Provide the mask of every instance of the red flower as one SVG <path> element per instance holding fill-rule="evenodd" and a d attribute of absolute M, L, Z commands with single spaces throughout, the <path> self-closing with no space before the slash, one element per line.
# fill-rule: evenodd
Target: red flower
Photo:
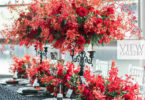
<path fill-rule="evenodd" d="M 85 96 L 89 96 L 89 92 L 90 92 L 86 87 L 83 92 L 83 93 Z"/>
<path fill-rule="evenodd" d="M 96 24 L 98 24 L 103 23 L 103 19 L 101 18 L 97 18 L 96 20 Z"/>
<path fill-rule="evenodd" d="M 50 86 L 46 87 L 47 91 L 50 91 L 51 93 L 54 92 L 54 87 L 52 85 L 48 85 Z"/>
<path fill-rule="evenodd" d="M 31 40 L 32 38 L 33 40 L 34 36 L 38 35 L 38 30 L 32 30 L 31 33 L 28 34 L 28 36 Z"/>
<path fill-rule="evenodd" d="M 100 14 L 99 13 L 99 11 L 97 10 L 93 13 L 96 15 Z"/>
<path fill-rule="evenodd" d="M 125 100 L 130 100 L 130 95 L 128 94 L 124 94 L 123 97 Z"/>
<path fill-rule="evenodd" d="M 136 18 L 137 17 L 133 16 L 133 20 L 136 20 Z"/>
<path fill-rule="evenodd" d="M 76 43 L 80 45 L 82 45 L 86 43 L 86 41 L 83 36 L 81 36 L 77 39 Z"/>
<path fill-rule="evenodd" d="M 88 10 L 92 12 L 94 9 L 94 7 L 90 6 L 88 6 Z"/>
<path fill-rule="evenodd" d="M 101 44 L 103 44 L 101 43 L 103 42 L 101 38 L 99 41 L 98 39 L 98 43 Z"/>
<path fill-rule="evenodd" d="M 60 5 L 57 10 L 57 11 L 60 15 L 61 13 L 62 6 Z"/>
<path fill-rule="evenodd" d="M 23 11 L 20 15 L 20 18 L 25 17 L 25 13 Z"/>
<path fill-rule="evenodd" d="M 87 99 L 88 100 L 95 100 L 95 99 L 92 94 L 93 93 L 89 93 L 89 95 Z"/>
<path fill-rule="evenodd" d="M 82 17 L 86 16 L 87 14 L 88 16 L 89 11 L 86 9 L 82 7 L 80 7 L 76 9 L 77 14 Z"/>
<path fill-rule="evenodd" d="M 113 8 L 108 8 L 107 11 L 108 14 L 114 14 L 115 13 Z"/>
<path fill-rule="evenodd" d="M 38 66 L 37 68 L 37 72 L 41 74 L 43 71 L 43 67 L 42 66 Z"/>
<path fill-rule="evenodd" d="M 25 75 L 22 77 L 27 78 L 27 76 Z"/>
<path fill-rule="evenodd" d="M 115 67 L 115 60 L 113 60 L 112 63 L 112 67 Z"/>
<path fill-rule="evenodd" d="M 62 76 L 63 74 L 63 69 L 61 69 L 63 68 L 59 69 L 58 74 L 58 76 Z"/>
<path fill-rule="evenodd" d="M 48 41 L 48 43 L 52 43 L 54 41 L 54 37 L 51 35 L 50 34 Z"/>
<path fill-rule="evenodd" d="M 69 75 L 65 75 L 63 78 L 65 83 L 66 82 L 69 81 L 67 80 L 71 81 L 71 79 Z"/>
<path fill-rule="evenodd" d="M 76 4 L 74 3 L 72 3 L 72 8 L 75 9 L 76 8 Z"/>
<path fill-rule="evenodd" d="M 62 37 L 60 38 L 55 42 L 53 46 L 56 48 L 61 48 L 64 42 L 64 38 Z"/>
<path fill-rule="evenodd" d="M 72 70 L 70 68 L 67 70 L 67 74 L 71 76 L 72 74 Z"/>

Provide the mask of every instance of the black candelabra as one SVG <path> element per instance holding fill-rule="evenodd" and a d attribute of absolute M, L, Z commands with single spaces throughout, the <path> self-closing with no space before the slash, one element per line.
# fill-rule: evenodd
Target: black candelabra
<path fill-rule="evenodd" d="M 35 46 L 36 56 L 39 55 L 40 55 L 40 62 L 41 64 L 43 60 L 43 56 L 45 56 L 47 58 L 48 47 L 44 47 L 44 48 L 43 52 L 42 50 L 37 50 L 36 48 L 36 44 Z"/>
<path fill-rule="evenodd" d="M 93 67 L 93 60 L 95 51 L 88 51 L 89 55 L 90 58 L 89 59 L 86 55 L 86 52 L 85 51 L 81 51 L 74 59 L 74 50 L 73 49 L 71 55 L 72 59 L 72 62 L 79 62 L 79 64 L 81 68 L 79 74 L 81 76 L 83 76 L 84 73 L 84 69 L 85 63 L 91 64 Z"/>

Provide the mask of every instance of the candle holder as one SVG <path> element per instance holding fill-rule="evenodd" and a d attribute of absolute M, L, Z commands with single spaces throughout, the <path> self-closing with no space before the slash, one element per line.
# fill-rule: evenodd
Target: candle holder
<path fill-rule="evenodd" d="M 86 52 L 85 51 L 81 51 L 76 57 L 75 59 L 74 56 L 74 51 L 73 49 L 71 54 L 72 60 L 72 62 L 79 62 L 79 64 L 81 68 L 79 74 L 81 76 L 83 76 L 84 72 L 84 69 L 85 63 L 91 64 L 93 67 L 93 60 L 95 51 L 89 51 L 87 52 L 91 55 L 88 56 L 90 57 L 89 59 L 86 55 Z"/>
<path fill-rule="evenodd" d="M 87 62 L 91 62 L 88 64 L 92 64 L 92 65 L 93 68 L 93 63 L 92 63 L 93 61 L 94 56 L 95 52 L 96 51 L 88 51 L 90 55 L 89 54 L 90 59 L 87 60 L 91 60 Z"/>
<path fill-rule="evenodd" d="M 43 60 L 43 56 L 45 56 L 47 58 L 48 47 L 44 47 L 44 48 L 43 52 L 42 50 L 38 50 L 37 51 L 36 46 L 35 44 L 34 48 L 35 46 L 36 56 L 39 55 L 40 55 L 40 62 L 41 64 Z"/>

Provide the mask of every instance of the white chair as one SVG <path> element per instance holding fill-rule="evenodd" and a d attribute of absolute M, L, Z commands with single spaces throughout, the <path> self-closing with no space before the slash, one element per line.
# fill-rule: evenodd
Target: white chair
<path fill-rule="evenodd" d="M 106 61 L 101 61 L 97 59 L 96 61 L 96 65 L 95 63 L 93 70 L 93 73 L 102 75 L 104 77 L 108 77 L 109 69 L 110 71 L 111 66 L 110 62 Z"/>
<path fill-rule="evenodd" d="M 133 78 L 134 78 L 133 82 L 136 83 L 136 82 L 140 85 L 142 85 L 143 81 L 144 72 L 144 68 L 139 67 L 135 66 L 132 66 L 132 64 L 129 64 L 129 66 L 128 75 L 129 75 Z"/>
<path fill-rule="evenodd" d="M 141 92 L 137 95 L 143 99 L 141 100 L 145 100 L 145 91 L 139 91 Z"/>

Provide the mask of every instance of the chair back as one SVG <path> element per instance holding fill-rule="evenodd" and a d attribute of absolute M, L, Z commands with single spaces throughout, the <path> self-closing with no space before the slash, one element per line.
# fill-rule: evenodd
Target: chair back
<path fill-rule="evenodd" d="M 111 66 L 110 62 L 106 61 L 96 60 L 96 64 L 95 64 L 93 69 L 93 73 L 103 75 L 101 76 L 108 77 L 109 69 L 110 71 Z"/>
<path fill-rule="evenodd" d="M 128 73 L 132 78 L 134 78 L 133 82 L 136 83 L 136 82 L 140 85 L 142 85 L 143 81 L 144 69 L 144 68 L 139 67 L 135 66 L 131 65 L 133 64 L 129 64 L 129 68 Z"/>

